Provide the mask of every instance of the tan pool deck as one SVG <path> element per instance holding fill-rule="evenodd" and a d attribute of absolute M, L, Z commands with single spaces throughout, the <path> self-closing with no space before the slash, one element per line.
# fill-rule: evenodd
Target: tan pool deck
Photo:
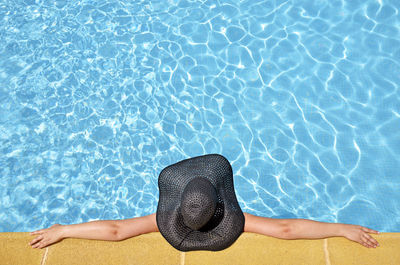
<path fill-rule="evenodd" d="M 164 264 L 255 264 L 283 265 L 288 264 L 293 265 L 297 264 L 316 265 L 320 264 L 335 265 L 359 264 L 364 265 L 400 265 L 400 233 L 382 233 L 378 235 L 372 235 L 380 242 L 380 247 L 372 250 L 342 238 L 332 238 L 317 240 L 282 240 L 251 233 L 243 233 L 235 243 L 228 249 L 217 252 L 202 251 L 184 252 L 177 251 L 167 243 L 160 233 L 152 233 L 117 242 L 75 239 L 66 239 L 44 249 L 32 249 L 28 243 L 34 238 L 27 233 L 14 233 L 0 233 L 0 264 L 21 265 L 35 264 L 40 265 L 49 264 L 53 265 L 90 264 L 122 265 L 127 264 L 149 264 L 153 265 Z"/>

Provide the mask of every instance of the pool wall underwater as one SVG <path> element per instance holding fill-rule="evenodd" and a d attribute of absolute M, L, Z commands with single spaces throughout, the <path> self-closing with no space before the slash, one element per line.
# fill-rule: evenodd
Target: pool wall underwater
<path fill-rule="evenodd" d="M 233 166 L 236 195 L 244 212 L 275 218 L 306 218 L 320 221 L 358 224 L 384 232 L 400 232 L 400 66 L 399 1 L 294 1 L 131 1 L 25 1 L 1 1 L 0 11 L 0 232 L 25 232 L 47 227 L 55 223 L 68 224 L 100 219 L 121 219 L 150 214 L 156 210 L 158 199 L 157 177 L 163 168 L 182 159 L 208 153 L 221 153 Z"/>

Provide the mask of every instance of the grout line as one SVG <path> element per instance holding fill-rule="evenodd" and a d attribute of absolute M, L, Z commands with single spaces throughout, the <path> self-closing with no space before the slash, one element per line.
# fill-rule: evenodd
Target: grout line
<path fill-rule="evenodd" d="M 49 249 L 47 246 L 44 254 L 42 258 L 41 265 L 44 265 L 46 262 Z"/>
<path fill-rule="evenodd" d="M 324 239 L 324 250 L 326 265 L 331 265 L 329 254 L 328 245 L 328 240 L 326 239 Z"/>
<path fill-rule="evenodd" d="M 185 252 L 181 252 L 180 259 L 180 265 L 184 265 L 185 263 Z"/>

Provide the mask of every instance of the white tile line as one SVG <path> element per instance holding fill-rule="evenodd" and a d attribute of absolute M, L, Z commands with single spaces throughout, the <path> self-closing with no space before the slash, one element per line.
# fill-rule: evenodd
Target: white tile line
<path fill-rule="evenodd" d="M 46 247 L 45 252 L 42 259 L 41 264 L 42 265 L 44 265 L 46 262 L 49 249 L 50 248 Z"/>
<path fill-rule="evenodd" d="M 326 265 L 331 265 L 329 254 L 328 247 L 328 240 L 326 239 L 324 239 L 324 250 Z"/>
<path fill-rule="evenodd" d="M 180 265 L 184 265 L 185 263 L 185 252 L 181 252 L 180 259 Z"/>

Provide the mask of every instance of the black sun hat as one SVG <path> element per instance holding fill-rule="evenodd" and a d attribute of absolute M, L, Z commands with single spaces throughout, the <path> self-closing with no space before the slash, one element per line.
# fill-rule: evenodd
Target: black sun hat
<path fill-rule="evenodd" d="M 231 166 L 228 160 L 219 154 L 211 154 L 184 160 L 163 169 L 158 179 L 159 191 L 160 195 L 156 215 L 157 225 L 162 235 L 172 246 L 181 251 L 204 250 L 218 251 L 226 248 L 233 244 L 243 231 L 245 218 L 236 198 L 233 183 L 233 175 Z"/>

